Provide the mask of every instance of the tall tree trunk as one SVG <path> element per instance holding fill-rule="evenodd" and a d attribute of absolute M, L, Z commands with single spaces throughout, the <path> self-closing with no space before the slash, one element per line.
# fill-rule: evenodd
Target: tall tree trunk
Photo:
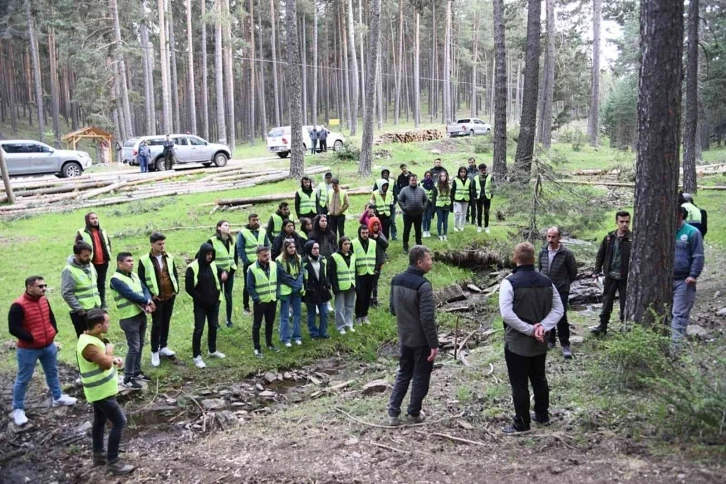
<path fill-rule="evenodd" d="M 593 42 L 590 103 L 590 109 L 588 119 L 588 133 L 591 146 L 598 146 L 599 142 L 599 114 L 600 92 L 600 52 L 601 22 L 602 0 L 593 0 Z"/>
<path fill-rule="evenodd" d="M 250 36 L 249 48 L 251 53 L 249 63 L 250 74 L 249 85 L 249 95 L 248 114 L 249 118 L 248 142 L 252 145 L 254 144 L 256 123 L 255 108 L 256 110 L 256 93 L 255 89 L 256 67 L 255 41 L 254 6 L 254 0 L 249 0 L 248 5 L 249 26 Z"/>
<path fill-rule="evenodd" d="M 262 131 L 262 140 L 265 141 L 268 132 L 267 125 L 267 119 L 265 87 L 266 86 L 265 79 L 265 66 L 261 62 L 259 72 L 260 70 L 259 97 L 260 116 Z M 262 14 L 262 0 L 257 0 L 258 20 L 258 39 L 259 45 L 258 45 L 260 56 L 263 57 L 263 38 L 262 31 L 263 33 Z"/>
<path fill-rule="evenodd" d="M 478 57 L 478 44 L 479 26 L 478 24 L 479 20 L 478 16 L 476 17 L 472 41 L 473 45 L 472 68 L 471 84 L 470 117 L 478 117 L 477 106 L 477 79 Z"/>
<path fill-rule="evenodd" d="M 506 156 L 507 140 L 506 123 L 507 89 L 506 62 L 505 57 L 506 53 L 505 42 L 504 7 L 503 0 L 493 0 L 493 15 L 495 43 L 495 66 L 493 72 L 494 77 L 493 88 L 494 126 L 493 155 L 493 171 L 495 179 L 502 181 L 506 175 Z"/>
<path fill-rule="evenodd" d="M 191 127 L 190 131 L 193 135 L 197 133 L 197 125 L 196 102 L 195 89 L 194 66 L 193 44 L 192 21 L 192 7 L 191 0 L 186 0 L 187 18 L 186 16 L 187 30 L 187 36 L 188 64 L 187 68 L 188 80 L 188 93 L 189 115 L 189 120 Z"/>
<path fill-rule="evenodd" d="M 275 14 L 275 0 L 270 0 L 271 36 L 272 65 L 273 83 L 273 91 L 275 115 L 275 126 L 280 127 L 281 125 L 280 94 L 278 84 L 277 50 L 276 29 L 277 18 Z"/>
<path fill-rule="evenodd" d="M 416 6 L 415 19 L 414 60 L 414 100 L 414 119 L 415 127 L 418 128 L 421 122 L 421 112 L 420 105 L 421 101 L 420 86 L 420 20 L 421 16 L 419 8 Z"/>
<path fill-rule="evenodd" d="M 366 94 L 366 82 L 364 48 L 363 25 L 363 1 L 359 0 L 358 5 L 359 41 L 360 63 L 360 96 L 363 107 L 362 112 L 363 117 L 365 118 L 366 108 L 365 102 Z"/>
<path fill-rule="evenodd" d="M 381 0 L 370 0 L 369 42 L 368 45 L 369 49 L 366 83 L 365 111 L 360 160 L 358 174 L 365 177 L 370 176 L 373 162 L 373 146 L 375 99 L 376 81 L 377 71 L 376 67 L 380 53 L 380 28 Z"/>
<path fill-rule="evenodd" d="M 543 75 L 542 90 L 538 135 L 538 141 L 547 149 L 551 148 L 554 85 L 555 69 L 555 7 L 554 0 L 546 0 L 547 44 L 546 44 L 544 60 L 545 63 Z"/>
<path fill-rule="evenodd" d="M 287 64 L 287 79 L 289 83 L 289 103 L 291 134 L 291 146 L 290 177 L 300 179 L 304 173 L 303 125 L 302 116 L 301 60 L 299 47 L 296 0 L 286 0 L 286 22 L 287 40 L 286 44 Z"/>
<path fill-rule="evenodd" d="M 13 190 L 11 184 L 7 167 L 4 155 L 4 151 L 0 148 L 0 170 L 7 199 L 7 203 L 11 205 L 15 203 L 15 198 Z"/>
<path fill-rule="evenodd" d="M 302 90 L 303 124 L 309 124 L 308 111 L 308 97 L 307 74 L 308 69 L 307 60 L 307 49 L 306 26 L 306 17 L 303 13 L 300 31 L 301 40 L 300 44 L 301 52 Z"/>
<path fill-rule="evenodd" d="M 697 193 L 697 180 L 696 176 L 698 124 L 698 67 L 699 17 L 699 0 L 689 0 L 688 15 L 688 35 L 687 56 L 685 102 L 686 106 L 685 127 L 683 136 L 684 144 L 683 177 L 683 191 L 692 194 Z"/>
<path fill-rule="evenodd" d="M 394 111 L 394 125 L 398 125 L 400 120 L 401 91 L 403 79 L 402 80 L 403 57 L 403 0 L 399 0 L 399 14 L 398 37 L 398 49 L 396 71 L 396 89 Z"/>
<path fill-rule="evenodd" d="M 228 101 L 227 120 L 226 126 L 227 132 L 227 141 L 231 151 L 234 152 L 236 141 L 235 109 L 234 106 L 234 76 L 233 49 L 231 31 L 231 27 L 230 4 L 229 0 L 223 0 L 223 12 L 224 16 L 223 21 L 224 43 L 225 48 L 223 49 L 224 55 L 223 63 L 224 67 L 225 97 Z M 239 67 L 242 68 L 241 61 Z"/>
<path fill-rule="evenodd" d="M 57 148 L 61 148 L 61 139 L 59 118 L 60 116 L 60 98 L 58 72 L 57 50 L 55 36 L 55 28 L 51 25 L 48 29 L 48 45 L 49 59 L 50 77 L 52 121 L 53 125 L 54 143 Z"/>
<path fill-rule="evenodd" d="M 351 119 L 350 134 L 355 136 L 357 129 L 357 121 L 359 105 L 359 77 L 357 55 L 355 47 L 355 30 L 354 25 L 352 0 L 348 0 L 348 35 L 350 70 L 350 77 Z"/>
<path fill-rule="evenodd" d="M 383 85 L 381 71 L 382 60 L 381 51 L 380 26 L 380 13 L 379 15 L 379 36 L 377 48 L 376 71 L 376 101 L 378 113 L 377 118 L 377 126 L 380 131 L 383 127 L 384 119 L 384 112 Z"/>
<path fill-rule="evenodd" d="M 341 52 L 344 77 L 344 86 L 345 100 L 347 115 L 347 127 L 351 131 L 353 122 L 352 117 L 352 98 L 350 78 L 353 76 L 349 73 L 348 50 L 347 42 L 348 37 L 345 26 L 345 21 L 339 17 L 339 23 L 341 27 L 341 37 L 343 41 L 343 48 L 338 50 Z"/>
<path fill-rule="evenodd" d="M 181 87 L 178 81 L 178 74 L 177 63 L 174 21 L 173 20 L 173 8 L 170 1 L 169 3 L 168 18 L 169 50 L 171 62 L 171 89 L 173 106 L 172 104 L 173 129 L 176 133 L 182 131 L 180 120 L 180 109 L 179 92 Z"/>
<path fill-rule="evenodd" d="M 628 293 L 626 303 L 626 319 L 643 324 L 653 324 L 667 318 L 673 297 L 672 286 L 673 255 L 675 242 L 680 130 L 683 35 L 683 3 L 666 0 L 641 0 L 640 33 L 641 60 L 638 101 L 638 133 L 635 196 L 634 230 L 628 278 Z"/>
<path fill-rule="evenodd" d="M 31 4 L 32 0 L 25 0 L 25 7 L 28 26 L 29 35 L 30 51 L 32 60 L 33 72 L 33 78 L 38 119 L 39 137 L 40 142 L 44 141 L 45 134 L 44 113 L 44 108 L 42 84 L 40 65 L 35 22 Z"/>
<path fill-rule="evenodd" d="M 541 7 L 541 0 L 528 0 L 528 17 L 525 66 L 522 99 L 522 111 L 520 125 L 520 130 L 515 158 L 516 167 L 520 179 L 529 181 L 534 148 L 534 142 L 536 125 L 540 47 Z"/>
<path fill-rule="evenodd" d="M 452 21 L 451 17 L 452 13 L 452 0 L 447 0 L 446 7 L 445 30 L 444 53 L 444 75 L 443 98 L 443 107 L 442 116 L 444 124 L 452 124 L 452 110 L 451 87 L 451 51 L 452 29 Z"/>
<path fill-rule="evenodd" d="M 163 118 L 162 129 L 165 135 L 173 131 L 171 108 L 170 78 L 168 59 L 168 46 L 166 38 L 166 32 L 165 11 L 164 0 L 158 0 L 159 22 L 160 52 L 160 64 L 162 79 L 162 114 Z"/>
<path fill-rule="evenodd" d="M 313 5 L 313 80 L 312 105 L 312 122 L 315 126 L 318 122 L 318 47 L 318 19 L 317 4 L 314 0 Z"/>
<path fill-rule="evenodd" d="M 201 100 L 202 120 L 203 135 L 205 140 L 209 140 L 209 112 L 208 73 L 207 44 L 206 13 L 206 4 L 207 0 L 200 0 L 201 6 L 201 48 L 202 54 L 201 58 L 202 68 L 202 83 L 201 92 L 202 96 Z"/>
<path fill-rule="evenodd" d="M 436 0 L 431 0 L 432 22 L 432 52 L 430 64 L 430 75 L 428 95 L 429 101 L 429 108 L 430 122 L 433 123 L 433 121 L 436 116 L 436 103 L 438 87 L 437 76 L 438 71 L 437 66 L 437 52 L 438 48 L 437 43 L 436 12 Z"/>
<path fill-rule="evenodd" d="M 226 124 L 225 107 L 225 95 L 223 69 L 223 28 L 222 30 L 223 15 L 222 0 L 216 0 L 215 11 L 215 86 L 216 102 L 217 134 L 218 142 L 224 144 L 228 144 Z"/>
<path fill-rule="evenodd" d="M 143 73 L 144 87 L 144 102 L 145 124 L 145 131 L 147 135 L 155 135 L 155 119 L 154 96 L 153 69 L 150 57 L 154 55 L 149 41 L 148 26 L 148 18 L 146 14 L 146 0 L 142 0 L 141 4 L 143 15 L 140 26 L 140 35 Z"/>
<path fill-rule="evenodd" d="M 109 8 L 112 15 L 114 27 L 114 41 L 115 39 L 114 54 L 115 62 L 117 63 L 118 83 L 122 104 L 122 111 L 120 114 L 120 119 L 123 123 L 126 137 L 133 137 L 132 119 L 128 93 L 128 82 L 127 80 L 125 59 L 121 50 L 122 41 L 118 11 L 117 0 L 109 0 Z"/>

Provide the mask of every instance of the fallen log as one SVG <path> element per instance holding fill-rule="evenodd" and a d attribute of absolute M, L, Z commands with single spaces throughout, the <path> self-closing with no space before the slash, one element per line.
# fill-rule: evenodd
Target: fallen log
<path fill-rule="evenodd" d="M 83 193 L 78 196 L 78 200 L 87 200 L 102 194 L 114 191 L 126 185 L 127 183 L 126 181 L 122 181 L 105 187 L 94 190 L 91 190 Z"/>
<path fill-rule="evenodd" d="M 636 184 L 632 183 L 615 182 L 605 181 L 591 181 L 569 180 L 559 180 L 554 183 L 581 185 L 600 186 L 613 187 L 634 188 Z M 726 186 L 699 186 L 697 190 L 703 190 L 722 191 L 726 191 Z"/>
<path fill-rule="evenodd" d="M 502 256 L 498 253 L 487 249 L 461 249 L 459 250 L 452 250 L 440 252 L 435 250 L 434 255 L 435 260 L 444 262 L 459 267 L 471 269 L 490 269 L 493 267 L 511 267 L 511 262 L 507 258 Z"/>
<path fill-rule="evenodd" d="M 290 193 L 285 193 L 269 195 L 265 195 L 250 197 L 246 197 L 231 199 L 223 199 L 217 200 L 217 205 L 231 205 L 256 204 L 273 202 L 278 201 L 290 200 L 294 198 L 296 192 L 288 192 Z M 348 195 L 370 195 L 371 191 L 371 188 L 358 188 L 347 191 Z"/>
<path fill-rule="evenodd" d="M 114 182 L 101 181 L 99 182 L 92 182 L 81 184 L 66 184 L 59 186 L 47 188 L 40 188 L 31 190 L 19 191 L 15 192 L 16 197 L 32 197 L 40 195 L 47 195 L 71 192 L 78 190 L 83 190 L 104 187 L 109 185 Z"/>

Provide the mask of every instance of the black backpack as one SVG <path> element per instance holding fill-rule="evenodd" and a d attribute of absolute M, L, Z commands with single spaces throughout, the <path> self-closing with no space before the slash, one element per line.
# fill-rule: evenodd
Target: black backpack
<path fill-rule="evenodd" d="M 707 211 L 699 208 L 701 215 L 701 233 L 704 238 L 707 232 Z"/>

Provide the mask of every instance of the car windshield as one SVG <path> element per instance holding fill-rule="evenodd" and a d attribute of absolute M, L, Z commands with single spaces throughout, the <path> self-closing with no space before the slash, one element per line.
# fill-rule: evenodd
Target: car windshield
<path fill-rule="evenodd" d="M 460 119 L 455 122 L 457 123 L 469 123 L 470 121 L 470 119 Z"/>
<path fill-rule="evenodd" d="M 123 147 L 134 147 L 135 145 L 139 140 L 138 138 L 131 138 L 124 143 Z"/>
<path fill-rule="evenodd" d="M 284 129 L 282 128 L 274 128 L 270 130 L 268 134 L 269 137 L 279 137 L 284 135 Z"/>

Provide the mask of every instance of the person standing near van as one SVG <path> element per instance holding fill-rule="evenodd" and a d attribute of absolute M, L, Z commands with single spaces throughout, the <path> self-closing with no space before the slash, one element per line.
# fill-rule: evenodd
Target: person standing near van
<path fill-rule="evenodd" d="M 149 171 L 148 166 L 150 160 L 151 154 L 150 150 L 145 140 L 141 140 L 138 150 L 138 159 L 141 173 L 146 173 Z"/>
<path fill-rule="evenodd" d="M 167 134 L 163 146 L 164 166 L 167 171 L 173 169 L 174 159 L 174 141 L 171 139 L 169 134 Z"/>
<path fill-rule="evenodd" d="M 318 132 L 315 126 L 314 125 L 312 129 L 309 133 L 309 135 L 311 142 L 311 154 L 314 155 L 316 154 L 318 137 Z"/>
<path fill-rule="evenodd" d="M 327 140 L 328 132 L 325 128 L 321 128 L 318 133 L 318 140 L 321 153 L 322 152 L 327 152 Z"/>

